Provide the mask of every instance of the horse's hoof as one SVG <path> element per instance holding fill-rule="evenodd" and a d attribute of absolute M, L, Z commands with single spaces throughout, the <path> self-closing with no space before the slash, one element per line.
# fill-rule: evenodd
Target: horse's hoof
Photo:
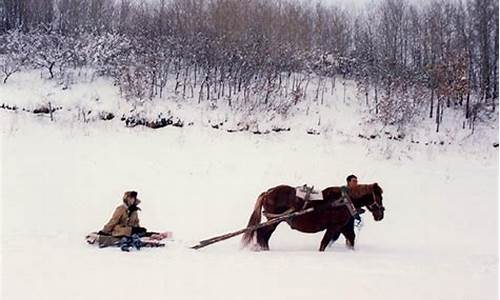
<path fill-rule="evenodd" d="M 354 244 L 352 243 L 348 240 L 346 240 L 346 247 L 349 249 L 354 250 Z"/>
<path fill-rule="evenodd" d="M 264 250 L 266 250 L 262 248 L 262 247 L 258 245 L 254 245 L 250 247 L 250 250 L 255 252 L 259 252 Z"/>

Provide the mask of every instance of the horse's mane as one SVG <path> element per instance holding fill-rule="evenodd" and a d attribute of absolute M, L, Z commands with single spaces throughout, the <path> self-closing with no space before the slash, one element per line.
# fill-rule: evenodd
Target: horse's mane
<path fill-rule="evenodd" d="M 374 184 L 359 184 L 355 187 L 350 189 L 349 191 L 349 195 L 354 198 L 360 198 L 375 191 L 379 193 L 382 193 L 382 189 L 380 187 L 377 183 L 372 183 Z"/>
<path fill-rule="evenodd" d="M 374 192 L 379 193 L 377 194 L 382 194 L 382 188 L 376 183 L 371 184 L 358 184 L 356 187 L 349 190 L 349 196 L 353 198 L 358 199 Z M 327 188 L 322 191 L 325 199 L 328 199 L 333 196 L 334 198 L 340 197 L 341 191 L 341 186 L 333 186 Z M 338 195 L 334 197 L 333 195 Z"/>

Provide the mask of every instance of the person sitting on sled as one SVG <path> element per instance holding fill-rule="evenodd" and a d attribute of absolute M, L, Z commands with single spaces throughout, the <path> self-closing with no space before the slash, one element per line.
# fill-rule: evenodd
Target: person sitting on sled
<path fill-rule="evenodd" d="M 88 244 L 98 244 L 100 248 L 111 246 L 117 246 L 121 247 L 123 251 L 129 251 L 130 247 L 134 247 L 138 250 L 142 247 L 160 247 L 166 245 L 158 241 L 168 238 L 172 238 L 172 233 L 167 231 L 162 233 L 152 232 L 148 232 L 146 228 L 140 226 L 138 212 L 141 209 L 137 206 L 142 202 L 137 198 L 137 191 L 128 191 L 124 193 L 122 204 L 116 208 L 111 218 L 99 232 L 92 232 L 85 237 Z"/>
<path fill-rule="evenodd" d="M 129 236 L 136 234 L 143 237 L 147 232 L 146 228 L 140 226 L 138 211 L 141 210 L 138 206 L 141 202 L 137 197 L 137 191 L 126 191 L 123 196 L 123 204 L 117 207 L 108 223 L 103 227 L 99 234 L 104 235 L 109 235 L 117 237 L 124 236 Z"/>

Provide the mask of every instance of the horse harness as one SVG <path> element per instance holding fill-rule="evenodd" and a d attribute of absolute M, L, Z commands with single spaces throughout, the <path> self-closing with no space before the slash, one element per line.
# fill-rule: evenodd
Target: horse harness
<path fill-rule="evenodd" d="M 353 217 L 359 214 L 356 208 L 348 195 L 348 189 L 346 186 L 342 186 L 341 189 L 341 197 L 330 204 L 333 207 L 347 206 L 346 207 L 351 215 Z"/>
<path fill-rule="evenodd" d="M 360 216 L 358 211 L 351 200 L 348 194 L 348 188 L 345 186 L 341 186 L 341 197 L 330 204 L 331 207 L 337 207 L 346 206 L 351 216 L 353 217 Z M 316 200 L 311 200 L 311 196 L 314 192 L 314 186 L 309 187 L 305 184 L 302 188 L 304 204 L 300 210 L 304 210 L 310 201 L 314 201 Z M 275 214 L 263 211 L 263 215 L 270 219 L 284 216 L 293 212 L 297 210 L 293 207 L 280 214 Z M 379 205 L 374 201 L 369 207 Z"/>
<path fill-rule="evenodd" d="M 373 203 L 366 205 L 369 210 L 372 211 L 375 209 L 377 209 L 381 211 L 383 211 L 385 210 L 384 206 L 380 204 L 376 201 L 376 197 L 375 192 L 372 192 L 373 199 Z"/>

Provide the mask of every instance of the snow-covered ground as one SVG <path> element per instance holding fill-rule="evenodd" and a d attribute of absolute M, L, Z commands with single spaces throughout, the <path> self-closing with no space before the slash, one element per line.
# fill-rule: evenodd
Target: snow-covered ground
<path fill-rule="evenodd" d="M 67 120 L 52 122 L 46 117 L 19 112 L 0 111 L 1 141 L 1 299 L 16 299 L 247 299 L 497 299 L 498 293 L 498 149 L 491 146 L 491 141 L 498 141 L 498 128 L 477 132 L 461 144 L 425 146 L 380 139 L 369 141 L 357 138 L 360 118 L 356 101 L 344 102 L 331 97 L 331 106 L 321 111 L 331 119 L 322 118 L 323 134 L 315 137 L 299 130 L 276 134 L 256 135 L 246 132 L 231 134 L 196 123 L 181 129 L 172 127 L 155 130 L 143 127 L 127 128 L 117 119 L 107 122 L 84 123 Z M 385 220 L 375 223 L 368 214 L 358 235 L 356 251 L 345 249 L 343 237 L 324 253 L 317 252 L 322 234 L 305 234 L 290 230 L 286 224 L 281 225 L 271 239 L 269 252 L 255 252 L 240 249 L 238 237 L 197 251 L 188 248 L 199 240 L 245 227 L 259 193 L 279 183 L 298 185 L 308 183 L 320 188 L 343 184 L 346 176 L 352 172 L 364 183 L 378 182 L 384 189 Z M 130 189 L 137 190 L 142 201 L 141 221 L 150 230 L 173 230 L 176 238 L 165 247 L 126 253 L 116 248 L 99 249 L 86 244 L 83 239 L 86 233 L 100 229 L 120 202 L 122 193 Z M 306 128 L 306 120 L 314 124 L 310 117 L 296 116 L 291 125 Z M 13 89 L 0 87 L 0 97 L 13 95 Z M 89 90 L 82 87 L 79 97 Z"/>

